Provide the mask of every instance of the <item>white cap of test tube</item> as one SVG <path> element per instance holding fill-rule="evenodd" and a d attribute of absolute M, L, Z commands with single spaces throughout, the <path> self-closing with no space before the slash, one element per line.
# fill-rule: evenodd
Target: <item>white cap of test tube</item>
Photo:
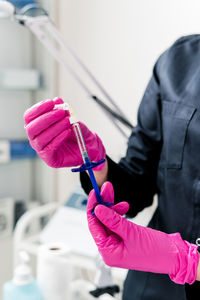
<path fill-rule="evenodd" d="M 55 108 L 59 108 L 65 110 L 69 110 L 70 112 L 70 107 L 68 103 L 64 103 L 60 104 L 57 104 L 53 107 Z M 73 112 L 72 113 L 70 117 L 70 124 L 74 124 L 74 123 L 78 122 L 78 120 L 76 116 L 75 116 Z"/>
<path fill-rule="evenodd" d="M 63 103 L 61 104 L 57 104 L 53 107 L 55 108 L 59 108 L 65 110 L 69 110 L 69 104 L 67 103 Z"/>

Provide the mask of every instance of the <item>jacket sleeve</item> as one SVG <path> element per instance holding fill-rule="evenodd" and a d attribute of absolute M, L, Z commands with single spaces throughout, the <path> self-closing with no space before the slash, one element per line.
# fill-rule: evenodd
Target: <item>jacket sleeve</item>
<path fill-rule="evenodd" d="M 144 208 L 152 204 L 154 194 L 156 193 L 156 177 L 162 142 L 161 129 L 161 114 L 160 91 L 160 85 L 157 73 L 157 63 L 154 68 L 152 77 L 147 87 L 138 111 L 138 121 L 137 126 L 133 129 L 128 142 L 128 146 L 126 156 L 122 158 L 118 164 L 114 162 L 108 157 L 108 181 L 113 183 L 115 194 L 115 202 L 126 201 L 130 203 L 130 209 L 127 215 L 133 217 Z M 87 174 L 81 174 L 81 183 L 87 194 L 92 187 L 87 180 Z"/>

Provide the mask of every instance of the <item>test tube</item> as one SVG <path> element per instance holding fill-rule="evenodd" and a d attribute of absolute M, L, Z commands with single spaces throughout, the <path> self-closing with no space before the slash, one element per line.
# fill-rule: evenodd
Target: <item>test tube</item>
<path fill-rule="evenodd" d="M 73 130 L 75 134 L 79 148 L 80 151 L 83 159 L 83 162 L 87 162 L 90 161 L 89 157 L 84 140 L 80 127 L 79 123 L 74 120 L 74 117 L 71 117 L 70 120 L 71 125 L 72 123 Z M 64 110 L 69 110 L 69 104 L 67 103 L 61 103 L 63 104 L 59 104 L 55 105 L 55 108 L 60 108 Z"/>
<path fill-rule="evenodd" d="M 72 125 L 74 132 L 75 133 L 79 148 L 80 151 L 84 162 L 87 163 L 89 161 L 90 161 L 88 153 L 86 147 L 83 137 L 80 127 L 79 123 L 77 122 L 73 123 L 72 124 Z"/>
<path fill-rule="evenodd" d="M 90 177 L 91 182 L 95 191 L 97 199 L 100 204 L 104 204 L 104 203 L 100 194 L 100 193 L 94 174 L 92 168 L 90 168 L 91 164 L 91 163 L 85 143 L 81 130 L 79 123 L 74 120 L 73 118 L 74 117 L 70 118 L 70 122 L 73 128 L 74 134 L 75 134 L 79 149 L 84 163 L 85 163 L 88 168 L 87 170 Z M 69 110 L 69 105 L 65 103 L 61 104 L 55 105 L 55 108 L 61 108 L 65 110 Z"/>

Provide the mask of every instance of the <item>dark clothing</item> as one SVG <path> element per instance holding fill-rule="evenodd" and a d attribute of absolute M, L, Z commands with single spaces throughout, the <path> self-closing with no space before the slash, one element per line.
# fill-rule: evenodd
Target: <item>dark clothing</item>
<path fill-rule="evenodd" d="M 130 204 L 129 216 L 134 216 L 145 207 L 151 205 L 155 194 L 158 194 L 158 207 L 148 226 L 169 233 L 180 232 L 182 238 L 195 244 L 196 237 L 200 237 L 200 109 L 200 35 L 193 35 L 179 39 L 167 51 L 162 54 L 155 65 L 152 77 L 148 85 L 139 108 L 137 125 L 132 132 L 128 144 L 126 156 L 117 164 L 108 159 L 109 167 L 108 180 L 112 182 L 114 186 L 116 202 L 127 200 Z M 184 285 L 178 285 L 172 282 L 167 275 L 149 273 L 134 271 L 129 271 L 124 287 L 124 293 L 123 300 L 170 300 L 187 300 Z M 83 173 L 81 177 L 83 187 L 87 190 L 90 188 Z M 192 287 L 186 289 L 191 293 Z"/>

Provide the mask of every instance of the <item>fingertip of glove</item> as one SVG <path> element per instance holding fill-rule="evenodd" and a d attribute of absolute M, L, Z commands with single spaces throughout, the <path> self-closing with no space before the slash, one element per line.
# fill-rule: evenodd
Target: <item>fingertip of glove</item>
<path fill-rule="evenodd" d="M 127 212 L 129 210 L 130 206 L 130 204 L 128 202 L 124 201 L 120 203 L 124 206 L 123 207 L 127 209 Z"/>
<path fill-rule="evenodd" d="M 65 118 L 67 120 L 67 124 L 71 125 L 70 124 L 69 115 L 70 117 L 69 111 L 68 111 L 58 108 L 59 109 L 55 109 L 51 111 L 56 115 L 61 117 L 59 118 Z"/>
<path fill-rule="evenodd" d="M 108 189 L 113 190 L 113 186 L 111 182 L 107 181 L 103 183 L 101 190 L 102 192 L 106 189 Z"/>
<path fill-rule="evenodd" d="M 53 99 L 55 105 L 56 104 L 60 104 L 64 103 L 63 99 L 59 97 L 56 97 Z"/>
<path fill-rule="evenodd" d="M 93 196 L 95 193 L 94 189 L 92 189 L 89 194 L 88 197 L 88 199 L 92 197 L 93 197 Z"/>
<path fill-rule="evenodd" d="M 102 206 L 104 205 L 99 205 L 101 204 L 97 205 L 94 209 L 94 212 L 97 217 L 101 215 L 101 206 Z"/>
<path fill-rule="evenodd" d="M 87 211 L 89 211 L 89 212 L 93 210 L 95 207 L 95 206 L 97 203 L 96 195 L 94 190 L 91 190 L 88 196 Z"/>
<path fill-rule="evenodd" d="M 96 206 L 94 210 L 95 215 L 99 218 L 101 219 L 101 218 L 105 216 L 108 217 L 110 214 L 111 209 L 110 209 L 104 205 L 100 204 Z"/>
<path fill-rule="evenodd" d="M 114 203 L 114 191 L 112 183 L 108 181 L 107 181 L 102 185 L 101 190 L 101 195 L 105 202 Z"/>

